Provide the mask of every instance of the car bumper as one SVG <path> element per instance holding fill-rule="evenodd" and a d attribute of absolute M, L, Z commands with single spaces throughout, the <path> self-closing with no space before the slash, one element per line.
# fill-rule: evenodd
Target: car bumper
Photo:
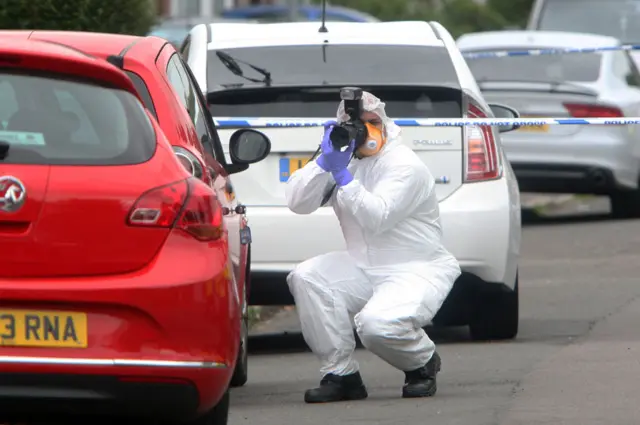
<path fill-rule="evenodd" d="M 630 188 L 630 184 L 626 185 L 619 182 L 614 171 L 604 167 L 589 165 L 513 162 L 512 166 L 517 177 L 522 192 L 543 193 L 568 193 L 583 194 L 606 195 L 621 189 Z"/>
<path fill-rule="evenodd" d="M 521 212 L 518 189 L 515 179 L 511 177 L 497 180 L 462 185 L 458 190 L 440 204 L 440 213 L 443 232 L 444 245 L 459 261 L 462 271 L 475 276 L 487 282 L 500 282 L 511 288 L 514 287 L 521 242 Z"/>
<path fill-rule="evenodd" d="M 199 244 L 177 231 L 171 233 L 155 259 L 147 268 L 127 275 L 58 279 L 0 279 L 3 300 L 0 305 L 4 309 L 86 313 L 87 347 L 52 348 L 0 346 L 0 373 L 20 377 L 13 386 L 0 377 L 0 403 L 9 400 L 35 400 L 30 392 L 22 388 L 21 380 L 38 380 L 38 375 L 56 377 L 73 375 L 87 383 L 84 393 L 73 386 L 65 387 L 65 380 L 60 378 L 54 386 L 58 402 L 74 401 L 75 394 L 81 399 L 93 394 L 117 414 L 119 404 L 117 390 L 131 384 L 151 386 L 161 384 L 161 392 L 181 392 L 195 395 L 195 401 L 184 402 L 183 411 L 202 412 L 214 406 L 227 388 L 237 356 L 240 337 L 240 304 L 230 276 L 228 255 L 211 244 Z M 46 394 L 48 386 L 35 388 L 33 394 Z M 116 389 L 108 391 L 100 386 L 109 382 Z M 160 412 L 163 402 L 159 400 L 155 402 Z M 130 412 L 128 406 L 122 413 Z"/>
<path fill-rule="evenodd" d="M 516 174 L 521 190 L 526 192 L 581 193 L 606 194 L 618 188 L 636 188 L 638 184 L 638 153 L 631 138 L 621 128 L 605 131 L 601 130 L 595 134 L 593 130 L 587 134 L 582 131 L 570 137 L 517 139 L 517 133 L 504 143 L 506 155 Z"/>
<path fill-rule="evenodd" d="M 514 181 L 510 187 L 507 177 L 499 180 L 463 185 L 439 204 L 445 246 L 458 260 L 463 271 L 474 275 L 488 282 L 502 282 L 513 288 L 520 247 L 520 208 L 518 190 Z M 287 274 L 300 262 L 317 255 L 332 251 L 345 249 L 343 236 L 332 208 L 322 208 L 311 215 L 296 215 L 284 207 L 267 207 L 251 206 L 249 220 L 254 238 L 252 245 L 252 284 L 249 303 L 265 305 L 294 303 L 285 281 Z M 272 241 L 285 241 L 285 243 L 276 243 Z"/>
<path fill-rule="evenodd" d="M 174 367 L 153 367 L 148 369 L 138 366 L 133 370 L 125 366 L 81 366 L 75 365 L 62 368 L 58 365 L 11 363 L 12 372 L 0 372 L 0 418 L 3 422 L 15 420 L 48 421 L 54 418 L 58 420 L 93 417 L 103 419 L 152 420 L 162 419 L 167 421 L 180 422 L 194 418 L 208 410 L 200 403 L 204 392 L 217 400 L 222 398 L 228 382 L 226 371 L 218 368 L 185 368 L 180 370 L 178 379 Z"/>

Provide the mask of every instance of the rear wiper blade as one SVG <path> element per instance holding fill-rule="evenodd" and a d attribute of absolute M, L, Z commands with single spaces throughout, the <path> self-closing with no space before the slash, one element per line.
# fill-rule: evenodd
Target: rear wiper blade
<path fill-rule="evenodd" d="M 224 52 L 217 50 L 216 54 L 222 63 L 235 75 L 250 81 L 259 83 L 263 83 L 268 86 L 272 83 L 271 73 L 267 70 L 254 65 L 244 61 L 237 59 Z M 261 80 L 252 78 L 245 76 L 239 64 L 241 63 L 248 66 L 265 77 Z"/>

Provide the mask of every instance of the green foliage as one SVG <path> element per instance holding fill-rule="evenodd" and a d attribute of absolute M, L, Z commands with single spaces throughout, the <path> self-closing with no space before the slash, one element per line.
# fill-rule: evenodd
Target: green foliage
<path fill-rule="evenodd" d="M 0 29 L 31 29 L 84 31 L 143 35 L 147 33 L 156 20 L 155 5 L 151 0 L 0 0 Z"/>
<path fill-rule="evenodd" d="M 373 15 L 384 21 L 403 20 L 435 20 L 442 24 L 456 37 L 469 32 L 496 30 L 504 29 L 506 27 L 525 27 L 532 5 L 534 0 L 486 0 L 486 4 L 480 4 L 472 0 L 328 0 L 329 4 L 353 8 Z M 322 0 L 313 0 L 318 5 Z"/>
<path fill-rule="evenodd" d="M 510 26 L 516 26 L 521 28 L 525 28 L 534 2 L 534 0 L 487 0 L 487 7 L 497 12 L 508 22 Z"/>
<path fill-rule="evenodd" d="M 510 24 L 501 14 L 483 5 L 475 3 L 471 0 L 448 0 L 439 11 L 437 20 L 450 31 L 453 37 L 456 38 L 465 33 L 478 31 L 499 30 Z"/>
<path fill-rule="evenodd" d="M 373 15 L 384 21 L 405 20 L 421 19 L 428 14 L 431 8 L 428 0 L 419 1 L 403 0 L 331 0 L 327 2 L 332 5 L 348 7 Z M 315 0 L 316 4 L 321 2 L 319 0 Z"/>

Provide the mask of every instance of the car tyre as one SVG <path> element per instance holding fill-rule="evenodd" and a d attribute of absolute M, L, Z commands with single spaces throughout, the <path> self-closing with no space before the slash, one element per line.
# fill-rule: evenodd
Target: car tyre
<path fill-rule="evenodd" d="M 499 291 L 489 291 L 483 294 L 479 299 L 478 309 L 474 315 L 469 325 L 471 338 L 476 341 L 499 340 L 514 339 L 518 332 L 519 320 L 519 290 L 518 277 L 517 274 L 514 289 L 503 288 Z"/>
<path fill-rule="evenodd" d="M 215 406 L 203 416 L 197 419 L 181 424 L 182 425 L 227 425 L 228 421 L 230 402 L 230 395 L 228 389 L 216 406 Z"/>
<path fill-rule="evenodd" d="M 248 296 L 250 281 L 250 249 L 247 258 L 246 274 L 242 309 L 241 324 L 241 332 L 240 347 L 236 364 L 230 383 L 230 387 L 240 387 L 245 385 L 248 380 L 248 352 L 249 330 L 249 314 L 248 310 L 249 304 L 249 294 Z"/>
<path fill-rule="evenodd" d="M 614 218 L 625 219 L 640 218 L 640 190 L 635 190 L 631 191 L 619 191 L 610 195 L 611 213 Z"/>

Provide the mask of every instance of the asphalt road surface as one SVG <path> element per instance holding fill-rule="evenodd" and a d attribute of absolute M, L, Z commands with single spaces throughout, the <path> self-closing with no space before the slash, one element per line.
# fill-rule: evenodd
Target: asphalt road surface
<path fill-rule="evenodd" d="M 233 390 L 230 425 L 306 425 L 366 424 L 429 425 L 637 425 L 640 421 L 640 261 L 640 221 L 614 221 L 602 214 L 609 206 L 605 199 L 575 201 L 559 207 L 552 214 L 574 214 L 568 218 L 527 219 L 523 232 L 523 251 L 520 265 L 521 293 L 521 330 L 516 340 L 497 343 L 470 342 L 466 329 L 431 330 L 430 334 L 436 342 L 443 361 L 443 369 L 438 378 L 439 390 L 435 398 L 406 400 L 400 398 L 403 375 L 363 349 L 356 351 L 370 395 L 367 400 L 323 405 L 304 405 L 303 390 L 319 384 L 318 364 L 301 339 L 295 312 L 284 313 L 257 327 L 251 342 L 253 349 L 249 382 L 245 387 Z M 579 218 L 575 214 L 597 214 Z M 263 335 L 276 332 L 277 336 Z"/>

